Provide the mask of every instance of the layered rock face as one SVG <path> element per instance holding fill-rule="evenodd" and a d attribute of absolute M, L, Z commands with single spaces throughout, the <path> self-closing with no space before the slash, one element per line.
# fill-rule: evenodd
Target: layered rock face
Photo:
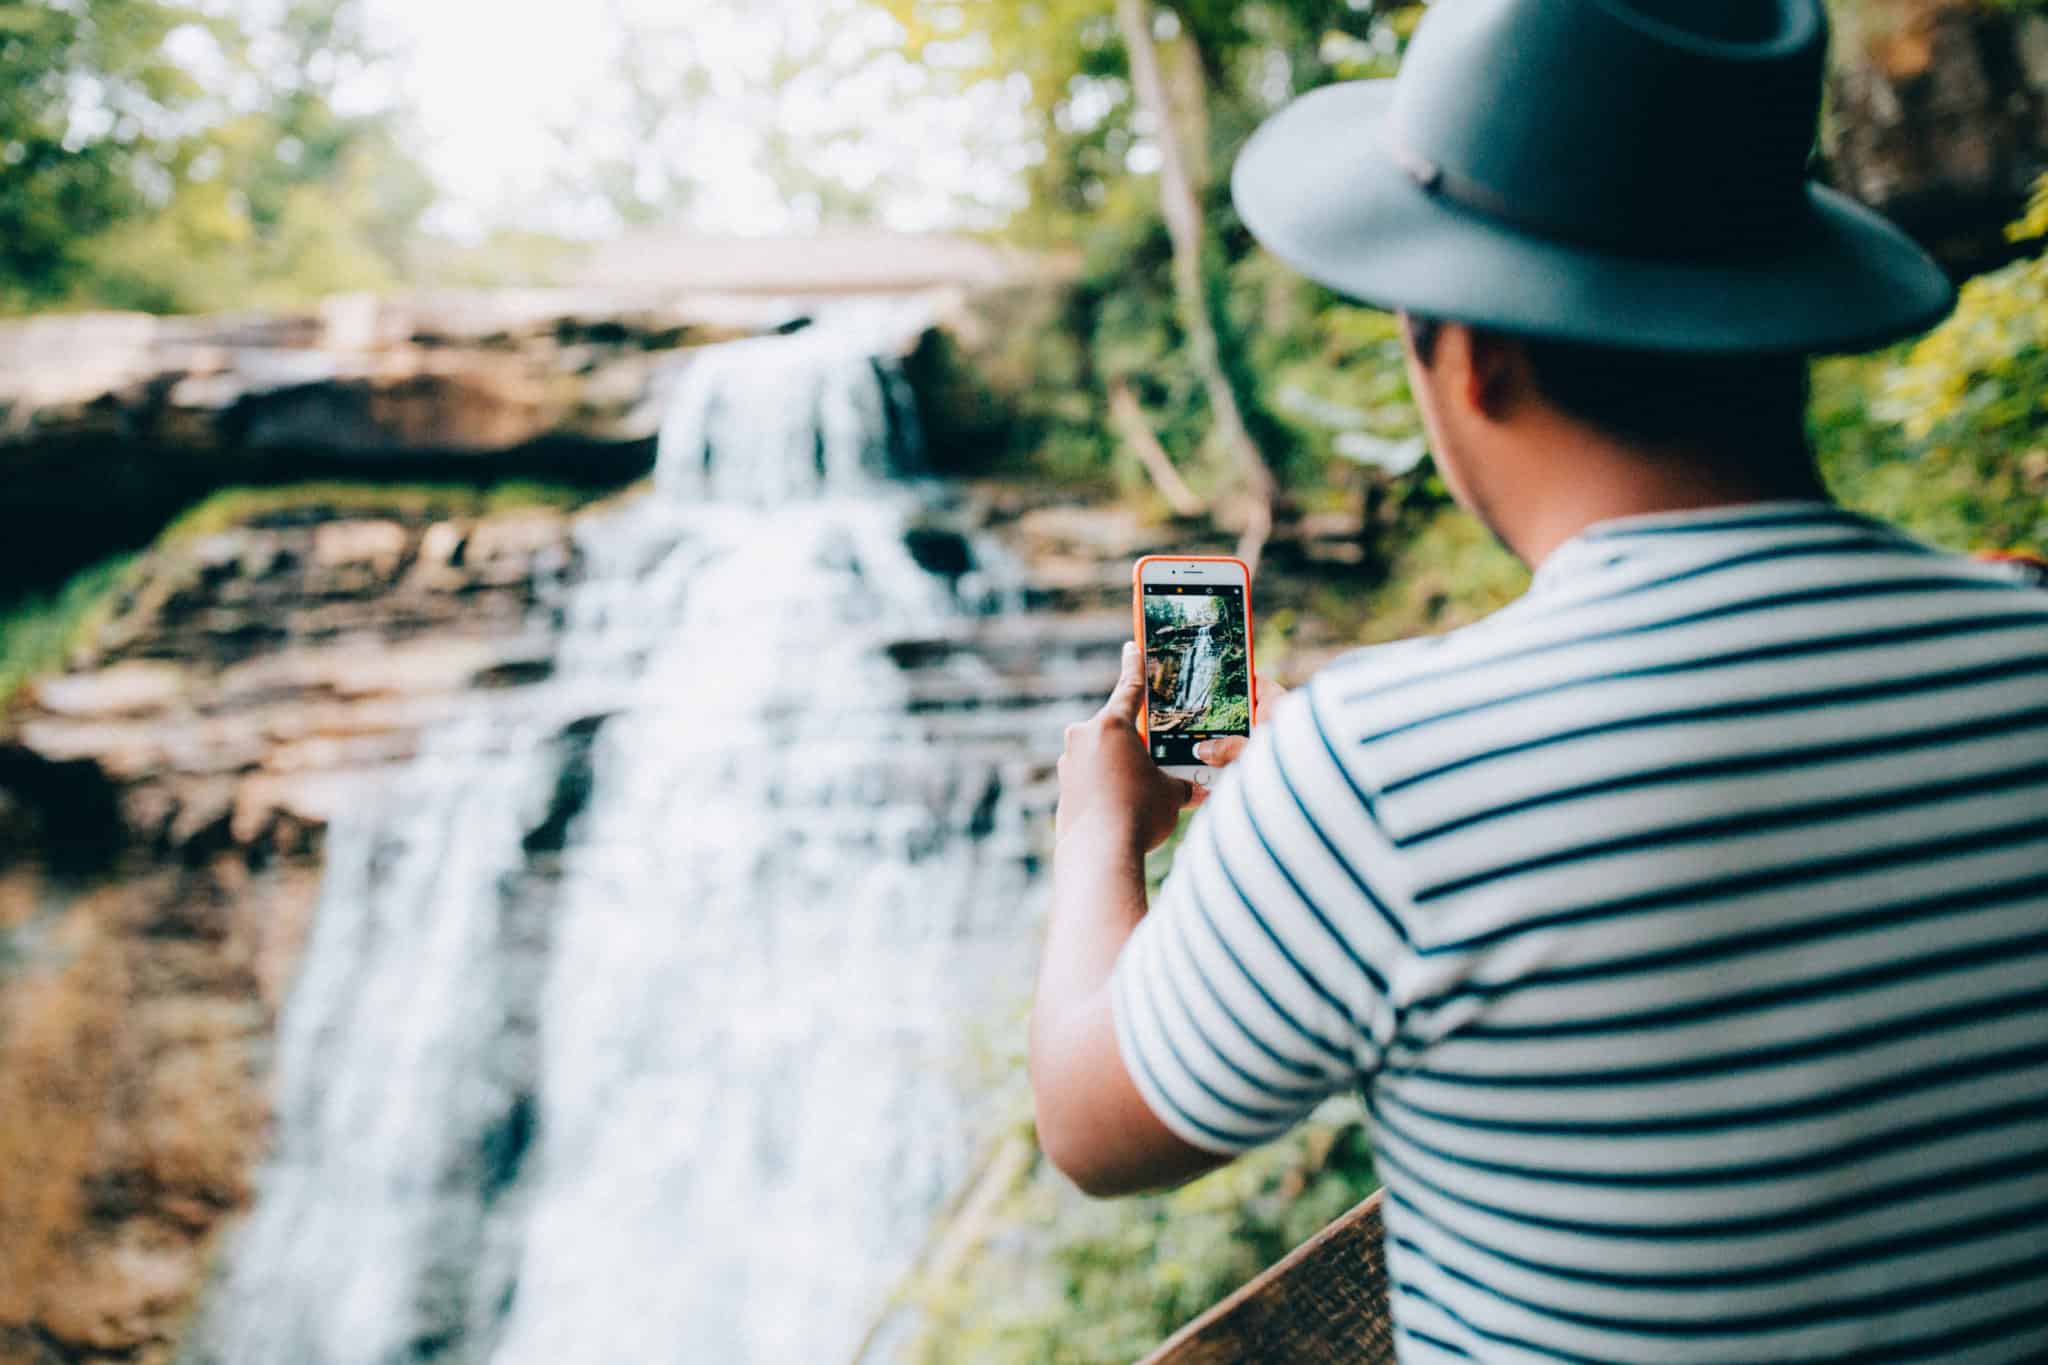
<path fill-rule="evenodd" d="M 611 299 L 541 292 L 409 298 L 338 297 L 314 316 L 160 319 L 134 315 L 59 316 L 0 326 L 0 469 L 10 492 L 0 507 L 0 583 L 53 583 L 95 556 L 143 544 L 176 510 L 218 486 L 346 477 L 480 483 L 525 478 L 610 489 L 648 470 L 663 403 L 697 346 L 759 332 L 791 317 L 786 305 L 705 299 L 662 308 L 630 307 Z"/>
<path fill-rule="evenodd" d="M 246 1202 L 267 1129 L 268 1044 L 318 893 L 322 833 L 333 811 L 370 793 L 382 771 L 409 758 L 423 730 L 451 713 L 473 689 L 517 687 L 546 676 L 560 593 L 578 569 L 569 517 L 540 509 L 487 519 L 427 521 L 398 504 L 385 516 L 306 505 L 153 553 L 78 669 L 32 687 L 0 749 L 0 1125 L 0 1362 L 167 1361 L 223 1219 Z"/>
<path fill-rule="evenodd" d="M 245 1206 L 268 1139 L 273 1033 L 320 893 L 323 835 L 336 812 L 387 795 L 426 734 L 475 706 L 478 692 L 536 686 L 552 672 L 565 596 L 582 568 L 571 516 L 542 509 L 452 518 L 403 488 L 382 505 L 359 487 L 337 503 L 301 491 L 232 527 L 153 548 L 69 670 L 26 689 L 0 718 L 0 1279 L 0 1362 L 169 1361 L 228 1218 Z M 339 477 L 490 484 L 523 477 L 609 489 L 647 472 L 668 397 L 702 345 L 797 325 L 785 304 L 703 299 L 658 309 L 552 295 L 404 301 L 336 300 L 317 317 L 167 320 L 115 317 L 46 319 L 0 328 L 0 460 L 11 494 L 0 506 L 0 583 L 52 582 L 110 550 L 147 542 L 177 510 L 215 487 Z"/>

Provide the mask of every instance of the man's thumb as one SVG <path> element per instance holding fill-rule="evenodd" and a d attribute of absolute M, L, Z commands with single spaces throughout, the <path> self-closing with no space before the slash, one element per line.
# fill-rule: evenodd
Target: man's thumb
<path fill-rule="evenodd" d="M 1143 693 L 1143 677 L 1141 653 L 1135 642 L 1128 642 L 1123 646 L 1120 677 L 1105 706 L 1104 711 L 1134 724 L 1141 708 Z"/>

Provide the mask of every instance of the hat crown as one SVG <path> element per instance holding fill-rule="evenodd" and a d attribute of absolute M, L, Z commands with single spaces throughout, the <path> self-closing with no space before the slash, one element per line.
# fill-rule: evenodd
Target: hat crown
<path fill-rule="evenodd" d="M 1769 250 L 1808 209 L 1805 183 L 1820 107 L 1828 27 L 1819 0 L 1437 0 L 1418 29 L 1398 76 L 1391 129 L 1395 153 L 1420 181 L 1473 211 L 1564 240 L 1652 255 Z"/>

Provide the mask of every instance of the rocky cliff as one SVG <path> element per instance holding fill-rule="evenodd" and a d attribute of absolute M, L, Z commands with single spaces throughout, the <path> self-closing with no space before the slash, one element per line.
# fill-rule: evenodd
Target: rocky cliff
<path fill-rule="evenodd" d="M 319 898 L 323 834 L 335 812 L 393 790 L 389 769 L 412 758 L 428 730 L 473 706 L 478 691 L 542 686 L 552 669 L 565 596 L 584 568 L 579 538 L 601 533 L 604 505 L 571 515 L 539 508 L 486 517 L 434 517 L 399 497 L 280 503 L 222 530 L 176 537 L 149 554 L 71 669 L 33 685 L 15 703 L 0 765 L 0 1171 L 0 1363 L 167 1362 L 267 1145 L 273 1030 Z M 1082 716 L 1107 689 L 1129 621 L 1129 563 L 1140 554 L 1199 543 L 1189 528 L 1148 523 L 1124 509 L 1065 505 L 1054 491 L 980 482 L 956 488 L 953 524 L 998 536 L 1028 571 L 1027 610 L 890 647 L 912 711 L 937 744 L 984 745 L 1035 715 Z M 1356 566 L 1363 511 L 1290 525 L 1277 561 Z M 1039 746 L 1001 780 L 1049 828 L 1053 746 Z M 938 573 L 959 554 L 957 530 L 915 533 L 914 552 Z M 1315 580 L 1275 573 L 1261 589 L 1271 610 L 1300 607 Z"/>
<path fill-rule="evenodd" d="M 222 1219 L 243 1204 L 266 1135 L 268 1043 L 318 892 L 322 835 L 331 812 L 362 794 L 474 689 L 523 686 L 548 672 L 558 593 L 578 565 L 568 517 L 539 507 L 491 518 L 447 515 L 442 500 L 358 489 L 344 504 L 301 495 L 252 500 L 253 514 L 158 545 L 127 577 L 64 673 L 28 688 L 0 723 L 0 1183 L 0 1361 L 167 1360 Z M 337 300 L 315 317 L 229 318 L 52 317 L 0 328 L 1 583 L 48 583 L 113 549 L 147 543 L 176 512 L 213 488 L 356 475 L 483 484 L 522 476 L 603 489 L 645 472 L 662 397 L 697 343 L 744 335 L 767 324 L 731 310 L 626 310 L 550 295 L 409 301 Z"/>
<path fill-rule="evenodd" d="M 128 314 L 47 317 L 0 326 L 0 468 L 10 492 L 0 507 L 0 584 L 53 583 L 95 556 L 145 543 L 178 509 L 217 487 L 333 477 L 484 484 L 524 478 L 598 489 L 620 486 L 648 470 L 663 402 L 697 347 L 793 322 L 789 307 L 769 301 L 698 299 L 657 307 L 629 305 L 609 296 L 540 292 L 388 298 L 342 297 L 310 316 L 162 319 Z"/>
<path fill-rule="evenodd" d="M 243 1205 L 267 1129 L 268 1041 L 318 894 L 321 838 L 331 812 L 369 791 L 379 770 L 409 758 L 422 732 L 477 689 L 519 687 L 546 675 L 560 592 L 579 564 L 569 517 L 540 509 L 486 519 L 428 520 L 402 501 L 386 509 L 302 504 L 154 551 L 72 672 L 37 683 L 15 706 L 12 735 L 0 742 L 0 1190 L 0 1362 L 167 1361 L 223 1218 Z"/>

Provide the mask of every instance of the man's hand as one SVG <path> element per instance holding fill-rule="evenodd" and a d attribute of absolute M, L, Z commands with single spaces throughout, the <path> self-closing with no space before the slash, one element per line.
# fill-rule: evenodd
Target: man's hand
<path fill-rule="evenodd" d="M 1245 736 L 1224 736 L 1196 745 L 1194 751 L 1195 756 L 1206 765 L 1217 768 L 1227 767 L 1241 756 L 1248 742 Z M 1257 715 L 1262 721 L 1268 708 L 1286 694 L 1284 689 L 1280 688 L 1262 675 L 1258 678 L 1257 693 Z"/>
<path fill-rule="evenodd" d="M 1106 704 L 1090 720 L 1066 727 L 1064 752 L 1058 764 L 1060 795 L 1056 818 L 1057 837 L 1063 841 L 1071 831 L 1084 829 L 1116 841 L 1134 843 L 1141 854 L 1157 847 L 1172 834 L 1182 810 L 1203 800 L 1204 791 L 1192 783 L 1166 775 L 1151 759 L 1136 726 L 1143 706 L 1144 682 L 1139 647 L 1129 642 L 1123 648 L 1121 675 Z"/>

